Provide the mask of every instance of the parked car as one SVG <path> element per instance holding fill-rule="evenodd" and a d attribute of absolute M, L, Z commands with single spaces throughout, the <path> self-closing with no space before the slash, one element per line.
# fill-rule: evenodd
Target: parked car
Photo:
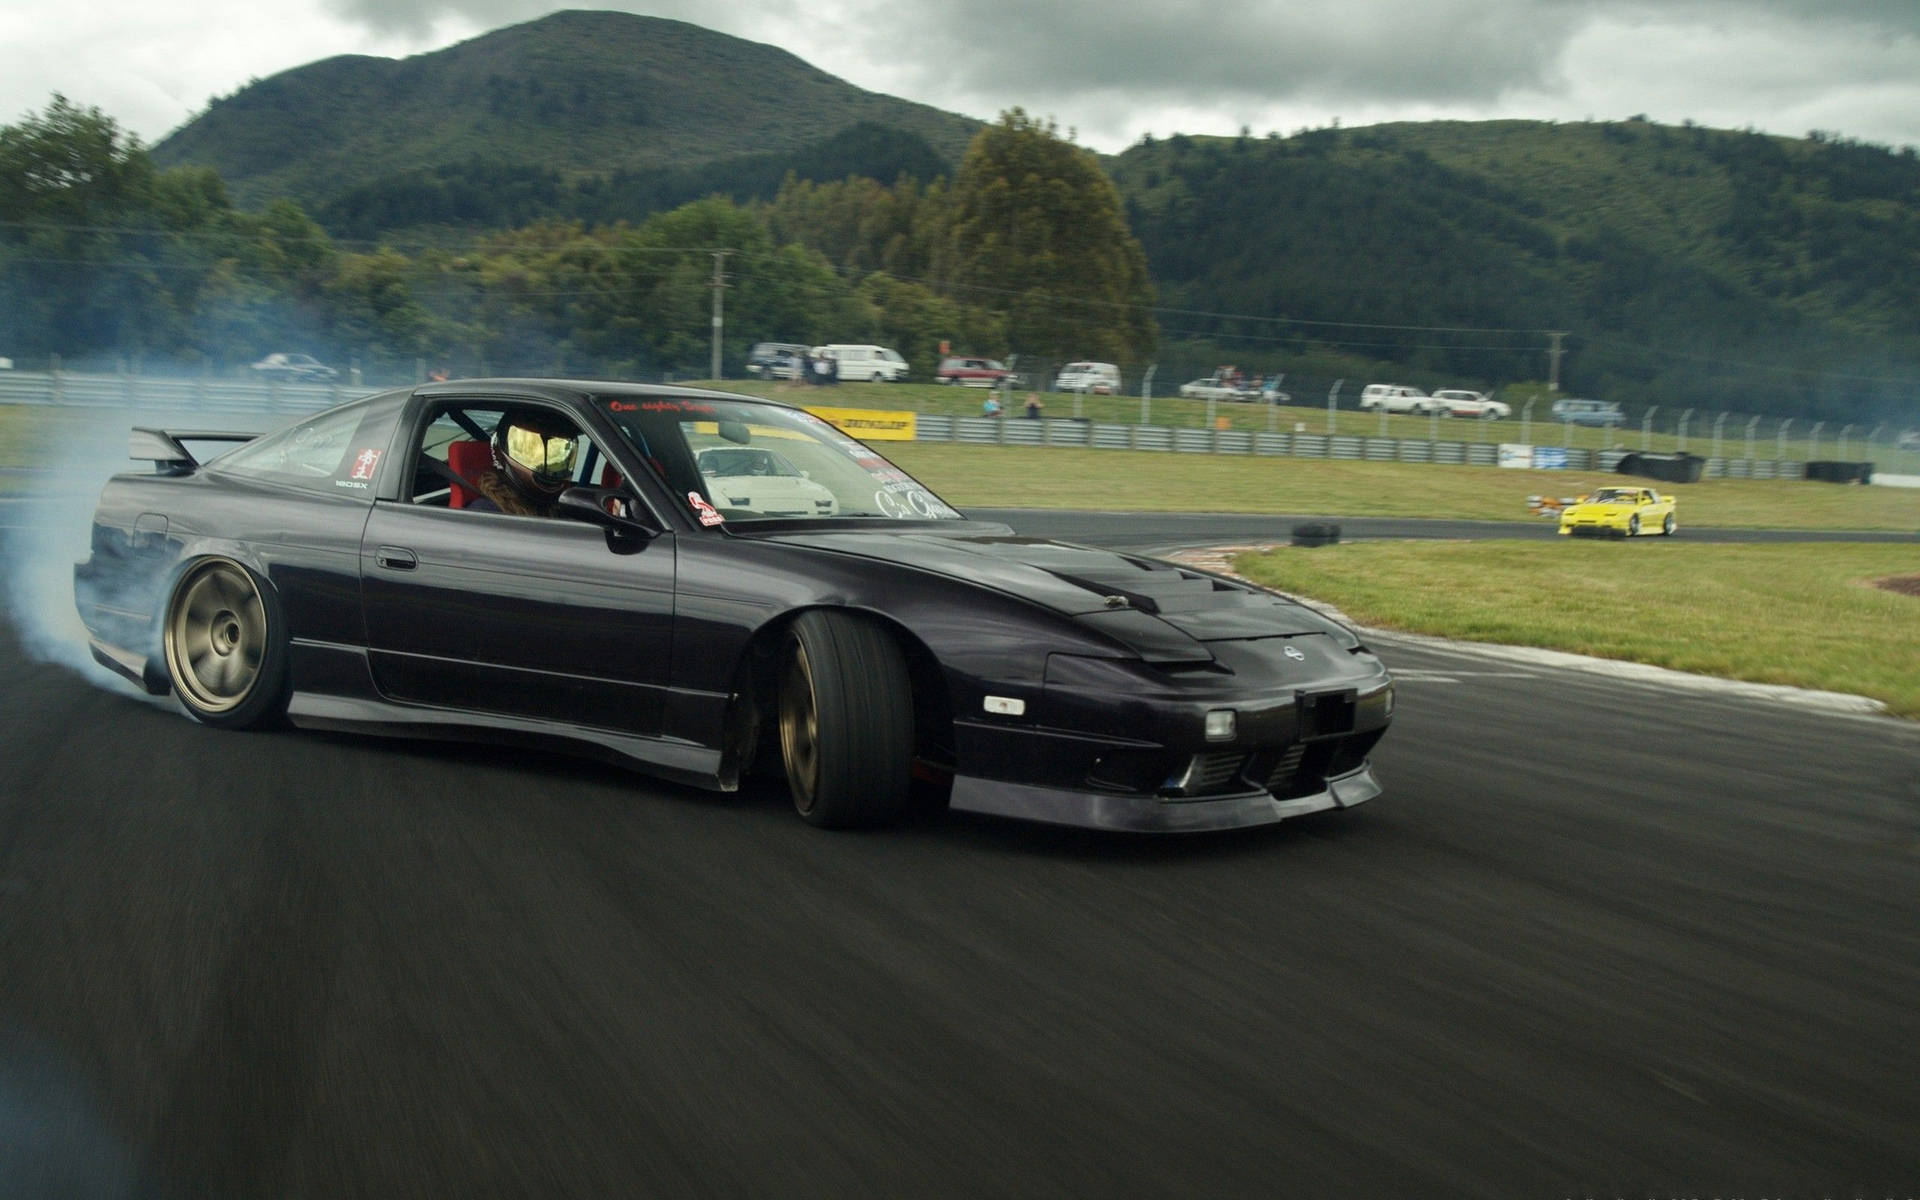
<path fill-rule="evenodd" d="M 844 381 L 895 382 L 906 378 L 909 368 L 907 362 L 898 352 L 885 347 L 869 344 L 831 344 L 813 348 L 815 355 L 825 354 L 834 361 L 836 378 Z"/>
<path fill-rule="evenodd" d="M 1656 533 L 1671 536 L 1676 530 L 1676 500 L 1670 495 L 1664 495 L 1650 488 L 1626 487 L 1600 488 L 1561 511 L 1558 533 L 1565 535 L 1630 537 Z"/>
<path fill-rule="evenodd" d="M 1169 562 L 1028 537 L 963 516 L 876 451 L 801 408 L 719 392 L 638 384 L 515 379 L 432 384 L 361 397 L 266 435 L 135 429 L 129 455 L 156 470 L 112 477 L 95 507 L 90 559 L 74 568 L 75 600 L 96 660 L 208 727 L 268 725 L 520 745 L 533 755 L 567 749 L 726 793 L 759 765 L 784 781 L 801 818 L 819 826 L 877 824 L 902 813 L 918 781 L 929 804 L 1066 825 L 1182 833 L 1257 825 L 1368 802 L 1381 791 L 1367 758 L 1391 722 L 1394 682 L 1382 662 L 1348 626 L 1269 590 Z M 788 515 L 736 504 L 724 481 L 773 458 L 719 462 L 731 450 L 770 451 L 833 497 L 837 515 Z M 469 487 L 505 434 L 513 465 L 537 455 L 546 516 L 479 508 Z M 212 439 L 241 444 L 204 464 L 187 447 Z M 538 424 L 531 447 L 513 436 Z"/>
<path fill-rule="evenodd" d="M 1238 402 L 1258 401 L 1262 396 L 1259 390 L 1243 385 L 1235 385 L 1231 379 L 1216 373 L 1211 376 L 1194 380 L 1180 386 L 1179 391 L 1180 396 L 1187 398 L 1220 400 Z"/>
<path fill-rule="evenodd" d="M 1902 450 L 1920 450 L 1920 429 L 1902 433 L 1896 440 L 1896 448 Z"/>
<path fill-rule="evenodd" d="M 753 346 L 748 355 L 745 368 L 750 377 L 768 379 L 798 379 L 802 377 L 805 357 L 810 349 L 807 345 L 787 343 L 758 343 Z"/>
<path fill-rule="evenodd" d="M 936 372 L 936 382 L 958 386 L 995 387 L 1004 382 L 1012 383 L 1014 373 L 998 360 L 976 357 L 955 356 L 943 358 Z"/>
<path fill-rule="evenodd" d="M 1362 390 L 1358 408 L 1364 411 L 1378 410 L 1393 413 L 1423 415 L 1443 411 L 1445 405 L 1418 388 L 1403 385 L 1381 384 L 1369 384 Z"/>
<path fill-rule="evenodd" d="M 1511 406 L 1493 399 L 1485 393 L 1461 389 L 1443 389 L 1433 392 L 1433 398 L 1443 402 L 1445 407 L 1440 410 L 1441 416 L 1495 420 L 1512 416 Z"/>
<path fill-rule="evenodd" d="M 1555 420 L 1576 425 L 1600 427 L 1613 427 L 1625 424 L 1625 416 L 1618 403 L 1583 399 L 1562 399 L 1552 402 L 1551 413 Z"/>
<path fill-rule="evenodd" d="M 1092 362 L 1073 362 L 1062 368 L 1054 381 L 1053 390 L 1061 392 L 1081 392 L 1089 394 L 1110 395 L 1120 394 L 1121 388 L 1121 378 L 1118 366 L 1110 363 Z"/>
<path fill-rule="evenodd" d="M 310 355 L 299 353 L 272 353 L 251 364 L 251 369 L 266 378 L 295 382 L 321 382 L 335 380 L 339 374 L 336 369 L 321 363 Z"/>

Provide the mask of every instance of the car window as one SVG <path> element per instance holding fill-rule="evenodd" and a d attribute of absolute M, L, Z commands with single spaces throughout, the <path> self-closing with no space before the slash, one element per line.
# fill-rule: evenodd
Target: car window
<path fill-rule="evenodd" d="M 372 406 L 360 400 L 323 413 L 284 430 L 256 439 L 218 457 L 208 464 L 209 469 L 326 493 L 365 493 L 369 499 L 391 427 L 387 420 L 371 418 Z"/>
<path fill-rule="evenodd" d="M 952 520 L 962 516 L 926 488 L 874 451 L 812 414 L 780 405 L 680 397 L 607 396 L 599 402 L 638 455 L 653 464 L 688 514 L 706 526 L 745 521 L 845 518 Z"/>
<path fill-rule="evenodd" d="M 429 507 L 464 507 L 455 503 L 454 485 L 458 481 L 463 493 L 469 493 L 478 473 L 492 468 L 491 440 L 493 432 L 509 406 L 496 402 L 441 405 L 422 429 L 414 449 L 414 467 L 406 501 Z M 589 435 L 580 430 L 570 472 L 574 485 L 601 486 L 611 480 L 609 459 Z M 456 463 L 456 444 L 478 445 L 486 449 L 460 452 L 459 458 L 472 460 Z"/>

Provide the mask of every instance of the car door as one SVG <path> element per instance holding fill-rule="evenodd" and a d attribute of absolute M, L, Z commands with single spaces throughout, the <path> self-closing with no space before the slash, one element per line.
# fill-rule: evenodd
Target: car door
<path fill-rule="evenodd" d="M 393 700 L 644 734 L 658 734 L 671 663 L 676 546 L 671 532 L 650 538 L 616 534 L 577 520 L 511 515 L 453 506 L 453 492 L 432 462 L 446 463 L 449 443 L 489 429 L 500 407 L 446 403 L 423 412 L 410 445 L 412 476 L 397 498 L 376 501 L 361 542 L 361 575 L 370 664 L 380 691 Z M 596 470 L 600 452 L 584 436 L 576 470 Z M 454 413 L 478 428 L 462 428 Z"/>

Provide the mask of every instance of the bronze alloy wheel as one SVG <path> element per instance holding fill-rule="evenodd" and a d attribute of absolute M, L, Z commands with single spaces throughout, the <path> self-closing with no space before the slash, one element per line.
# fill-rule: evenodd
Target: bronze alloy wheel
<path fill-rule="evenodd" d="M 818 737 L 818 713 L 811 668 L 804 645 L 796 643 L 783 676 L 779 696 L 779 728 L 782 752 L 796 808 L 804 816 L 813 810 L 819 779 Z"/>
<path fill-rule="evenodd" d="M 227 714 L 246 702 L 259 680 L 271 643 L 267 607 L 251 575 L 237 563 L 224 559 L 208 559 L 194 566 L 178 585 L 164 626 L 164 650 L 168 671 L 182 698 L 196 713 Z"/>

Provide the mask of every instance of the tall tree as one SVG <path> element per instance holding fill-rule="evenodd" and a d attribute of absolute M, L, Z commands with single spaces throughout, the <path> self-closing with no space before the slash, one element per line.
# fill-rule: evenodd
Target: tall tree
<path fill-rule="evenodd" d="M 1141 246 L 1127 227 L 1118 192 L 1091 153 L 1059 137 L 1054 123 L 1036 121 L 1016 107 L 976 136 L 963 161 L 953 193 L 954 288 L 960 301 L 1004 311 L 1009 346 L 1024 356 L 1048 359 L 1088 358 L 1128 363 L 1143 361 L 1153 351 L 1158 331 L 1151 310 L 1153 291 Z"/>

